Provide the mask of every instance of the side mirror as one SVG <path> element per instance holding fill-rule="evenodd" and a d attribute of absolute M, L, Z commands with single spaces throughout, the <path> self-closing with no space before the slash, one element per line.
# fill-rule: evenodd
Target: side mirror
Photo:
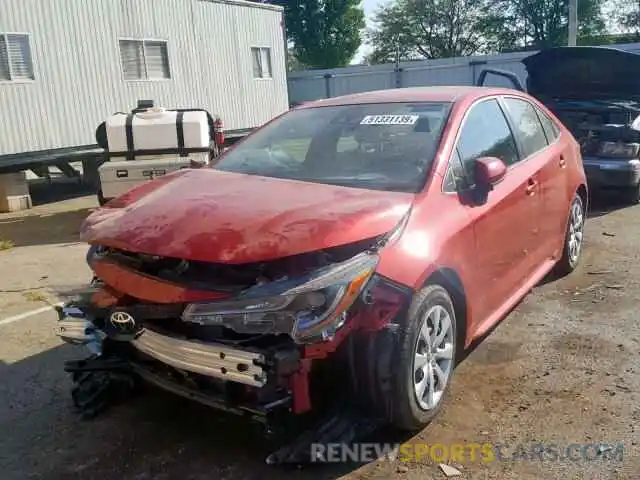
<path fill-rule="evenodd" d="M 502 181 L 507 172 L 507 167 L 501 159 L 494 157 L 480 157 L 475 162 L 475 178 L 476 184 L 487 187 L 491 187 Z"/>

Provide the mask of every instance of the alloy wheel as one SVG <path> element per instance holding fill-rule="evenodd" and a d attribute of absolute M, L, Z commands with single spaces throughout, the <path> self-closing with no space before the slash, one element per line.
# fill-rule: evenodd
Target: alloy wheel
<path fill-rule="evenodd" d="M 454 364 L 454 347 L 453 320 L 451 315 L 443 306 L 435 305 L 425 313 L 416 343 L 413 364 L 414 390 L 418 404 L 423 410 L 431 410 L 437 407 L 441 400 L 452 373 Z"/>
<path fill-rule="evenodd" d="M 584 219 L 584 214 L 582 204 L 580 201 L 575 201 L 572 205 L 569 224 L 568 251 L 569 260 L 572 265 L 577 265 L 581 251 L 583 239 Z"/>

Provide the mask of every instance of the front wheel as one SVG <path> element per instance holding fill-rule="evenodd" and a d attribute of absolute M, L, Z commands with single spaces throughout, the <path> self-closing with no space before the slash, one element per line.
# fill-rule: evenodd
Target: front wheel
<path fill-rule="evenodd" d="M 402 329 L 397 356 L 397 374 L 394 378 L 395 386 L 391 404 L 391 421 L 395 426 L 405 430 L 415 431 L 424 427 L 438 415 L 447 395 L 455 364 L 456 354 L 456 319 L 452 301 L 446 289 L 438 285 L 428 285 L 415 296 Z"/>
<path fill-rule="evenodd" d="M 580 195 L 576 194 L 571 204 L 565 237 L 563 251 L 563 255 L 556 265 L 554 272 L 556 277 L 561 277 L 567 275 L 575 270 L 579 263 L 582 251 L 584 235 L 584 224 L 585 218 L 584 203 Z"/>

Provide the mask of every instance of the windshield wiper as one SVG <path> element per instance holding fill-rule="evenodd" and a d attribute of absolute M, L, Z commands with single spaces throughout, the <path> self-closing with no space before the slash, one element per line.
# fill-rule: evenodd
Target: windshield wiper
<path fill-rule="evenodd" d="M 407 183 L 408 182 L 391 181 L 385 177 L 381 176 L 376 178 L 341 177 L 322 177 L 308 180 L 322 183 L 355 188 L 369 188 L 374 187 L 383 190 L 392 190 L 406 192 L 412 192 L 415 190 L 415 186 Z"/>

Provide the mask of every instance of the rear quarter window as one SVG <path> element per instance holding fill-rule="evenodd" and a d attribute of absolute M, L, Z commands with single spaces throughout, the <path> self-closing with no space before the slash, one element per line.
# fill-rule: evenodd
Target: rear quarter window
<path fill-rule="evenodd" d="M 560 129 L 554 120 L 553 120 L 545 113 L 541 109 L 534 107 L 539 118 L 548 141 L 551 145 L 560 135 Z"/>

